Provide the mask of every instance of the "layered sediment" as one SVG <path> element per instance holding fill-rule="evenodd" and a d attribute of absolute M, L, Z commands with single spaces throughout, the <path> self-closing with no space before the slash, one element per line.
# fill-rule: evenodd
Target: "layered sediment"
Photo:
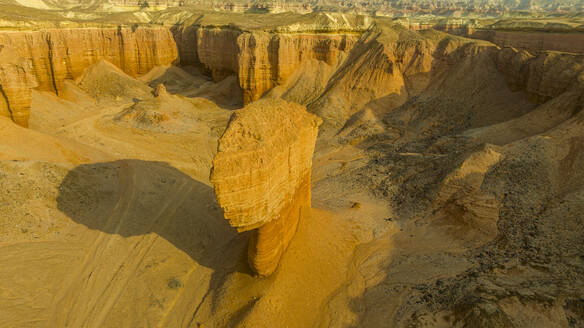
<path fill-rule="evenodd" d="M 172 64 L 179 56 L 172 34 L 167 28 L 86 28 L 82 29 L 52 29 L 41 31 L 13 31 L 0 33 L 0 43 L 6 51 L 11 51 L 13 63 L 3 64 L 1 82 L 12 113 L 11 117 L 20 124 L 26 126 L 31 99 L 31 88 L 37 87 L 41 90 L 51 91 L 58 94 L 62 91 L 64 80 L 75 79 L 82 75 L 85 69 L 101 59 L 109 61 L 131 76 L 145 74 L 155 66 Z"/>
<path fill-rule="evenodd" d="M 31 73 L 32 69 L 31 63 L 20 57 L 16 56 L 15 52 L 0 45 L 0 116 L 8 117 L 21 126 L 27 127 L 30 113 L 31 99 L 31 89 L 38 85 L 35 76 Z"/>
<path fill-rule="evenodd" d="M 238 60 L 240 51 L 237 40 L 241 33 L 239 30 L 228 28 L 212 28 L 200 28 L 196 29 L 196 51 L 197 57 L 196 61 L 202 64 L 204 68 L 208 71 L 215 81 L 219 81 L 230 75 L 237 75 L 238 69 Z"/>
<path fill-rule="evenodd" d="M 239 76 L 240 84 L 243 90 L 243 103 L 248 103 L 258 99 L 269 90 L 275 86 L 284 83 L 298 68 L 301 63 L 315 60 L 323 63 L 331 67 L 336 67 L 352 48 L 358 39 L 359 35 L 349 34 L 317 35 L 297 34 L 258 34 L 244 34 L 238 41 L 241 51 L 239 58 Z"/>
<path fill-rule="evenodd" d="M 248 259 L 251 267 L 257 274 L 265 276 L 271 274 L 276 268 L 283 253 L 294 235 L 303 207 L 310 207 L 310 179 L 313 153 L 319 126 L 321 122 L 319 118 L 307 112 L 303 106 L 286 102 L 282 100 L 260 100 L 234 113 L 226 130 L 219 142 L 218 153 L 214 159 L 211 178 L 219 204 L 223 208 L 225 218 L 241 232 L 256 229 L 249 244 Z"/>
<path fill-rule="evenodd" d="M 437 22 L 427 21 L 411 21 L 407 19 L 400 19 L 395 22 L 410 29 L 418 31 L 423 30 L 434 29 L 452 34 L 491 42 L 501 47 L 512 47 L 533 53 L 547 51 L 555 51 L 584 54 L 584 34 L 581 26 L 572 26 L 565 24 L 544 23 L 535 21 L 516 22 L 510 19 L 510 22 L 502 21 L 489 25 L 483 25 L 479 22 L 466 19 L 450 19 Z"/>
<path fill-rule="evenodd" d="M 101 60 L 107 60 L 131 76 L 143 75 L 154 67 L 178 62 L 180 53 L 180 64 L 202 67 L 216 82 L 232 75 L 237 77 L 243 93 L 243 104 L 257 100 L 272 88 L 285 82 L 304 63 L 312 61 L 327 66 L 330 73 L 347 55 L 359 38 L 356 33 L 298 34 L 285 34 L 256 31 L 245 31 L 230 27 L 190 26 L 173 33 L 168 28 L 109 28 L 53 29 L 42 31 L 16 31 L 0 33 L 0 43 L 12 51 L 21 63 L 21 73 L 38 82 L 15 83 L 17 76 L 8 69 L 4 69 L 6 89 L 14 88 L 21 89 L 26 85 L 28 89 L 35 87 L 60 94 L 65 80 L 79 78 L 86 68 Z M 25 90 L 19 103 L 11 106 L 24 113 L 30 111 L 30 90 Z M 27 114 L 23 114 L 19 122 L 26 126 Z"/>
<path fill-rule="evenodd" d="M 534 56 L 525 51 L 514 49 L 516 48 L 505 48 L 496 53 L 495 61 L 499 70 L 505 75 L 510 86 L 514 90 L 526 91 L 533 101 L 541 104 L 566 92 L 573 91 L 584 90 L 584 55 L 578 55 L 554 52 L 545 52 Z"/>
<path fill-rule="evenodd" d="M 229 76 L 236 76 L 242 95 L 241 102 L 245 105 L 264 96 L 278 86 L 283 86 L 272 95 L 307 105 L 310 110 L 324 117 L 344 123 L 346 118 L 367 106 L 393 108 L 425 89 L 430 71 L 440 62 L 435 59 L 467 42 L 431 31 L 422 32 L 423 38 L 411 38 L 409 34 L 414 32 L 396 29 L 393 33 L 380 33 L 378 28 L 370 28 L 364 33 L 360 33 L 369 21 L 365 19 L 348 25 L 321 25 L 326 34 L 313 30 L 319 26 L 293 24 L 273 29 L 244 29 L 234 25 L 185 25 L 181 27 L 51 29 L 43 31 L 0 32 L 0 43 L 15 53 L 21 63 L 17 71 L 4 65 L 2 79 L 5 90 L 24 90 L 16 96 L 3 97 L 6 104 L 12 102 L 11 109 L 3 109 L 3 115 L 18 119 L 19 124 L 26 125 L 30 99 L 30 88 L 35 87 L 60 94 L 65 80 L 79 78 L 87 67 L 102 59 L 110 62 L 132 76 L 145 74 L 155 66 L 176 63 L 200 67 L 218 82 Z M 482 32 L 463 24 L 452 23 L 439 25 L 451 33 L 477 37 Z M 571 51 L 578 52 L 580 43 L 566 39 L 559 45 L 549 45 L 553 48 L 570 47 Z M 529 94 L 541 94 L 542 98 L 535 101 L 544 101 L 555 95 L 532 91 L 538 83 L 532 83 L 527 87 Z M 349 91 L 360 88 L 367 88 L 367 94 L 353 97 L 354 93 Z M 582 34 L 564 33 L 565 38 L 579 38 Z M 531 43 L 543 44 L 542 49 L 549 48 L 535 37 Z M 520 44 L 518 49 L 533 49 L 531 45 Z M 506 65 L 500 54 L 498 64 L 504 69 Z M 553 54 L 546 54 L 545 62 L 552 60 Z M 510 83 L 523 83 L 510 76 Z M 533 52 L 521 54 L 530 58 Z M 536 71 L 539 64 L 530 64 Z M 344 107 L 340 113 L 335 107 Z M 516 72 L 520 77 L 527 74 Z"/>
<path fill-rule="evenodd" d="M 212 76 L 215 81 L 219 81 L 230 75 L 236 75 L 243 92 L 243 103 L 247 104 L 258 99 L 273 87 L 281 84 L 297 70 L 301 63 L 313 60 L 319 61 L 331 67 L 335 67 L 348 53 L 360 37 L 358 33 L 328 33 L 324 34 L 312 33 L 285 33 L 254 31 L 244 31 L 230 27 L 215 27 L 191 26 L 175 32 L 181 57 L 181 65 L 200 65 Z"/>
<path fill-rule="evenodd" d="M 0 33 L 0 42 L 6 47 L 12 49 L 21 57 L 32 62 L 32 73 L 37 77 L 39 84 L 39 89 L 60 93 L 64 79 L 74 79 L 80 76 L 87 67 L 102 59 L 109 61 L 131 76 L 135 76 L 146 73 L 155 66 L 172 64 L 177 58 L 178 54 L 175 43 L 169 30 L 164 28 L 140 28 L 136 29 L 126 28 L 85 28 L 83 29 L 52 29 L 44 31 L 30 31 L 4 32 Z"/>

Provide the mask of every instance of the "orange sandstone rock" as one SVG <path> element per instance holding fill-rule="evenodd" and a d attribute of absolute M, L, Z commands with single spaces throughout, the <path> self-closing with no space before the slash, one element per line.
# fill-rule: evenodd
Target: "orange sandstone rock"
<path fill-rule="evenodd" d="M 243 102 L 246 104 L 256 100 L 273 87 L 281 84 L 297 70 L 301 63 L 313 60 L 322 62 L 329 66 L 334 67 L 347 55 L 359 38 L 357 34 L 312 34 L 308 35 L 300 34 L 279 34 L 255 32 L 242 34 L 238 39 L 240 53 L 238 57 L 238 75 L 243 94 Z"/>
<path fill-rule="evenodd" d="M 328 33 L 324 34 L 313 33 L 307 34 L 296 33 L 292 34 L 272 32 L 252 31 L 244 31 L 230 27 L 191 26 L 175 32 L 175 37 L 180 53 L 180 60 L 183 65 L 202 65 L 217 82 L 230 75 L 236 75 L 243 92 L 243 103 L 247 104 L 260 98 L 272 88 L 283 83 L 300 67 L 303 62 L 314 61 L 321 62 L 331 67 L 336 67 L 346 56 L 359 39 L 359 34 Z"/>
<path fill-rule="evenodd" d="M 211 178 L 219 204 L 223 208 L 225 218 L 241 232 L 258 228 L 254 233 L 249 245 L 248 258 L 251 268 L 260 275 L 269 275 L 275 270 L 283 253 L 295 233 L 302 207 L 310 207 L 310 178 L 312 162 L 312 156 L 321 119 L 307 112 L 303 106 L 286 102 L 282 100 L 262 100 L 251 104 L 233 114 L 228 126 L 219 143 L 218 152 L 213 161 L 213 168 Z"/>
<path fill-rule="evenodd" d="M 178 57 L 178 51 L 171 32 L 165 28 L 79 28 L 75 29 L 52 29 L 41 31 L 10 31 L 0 32 L 0 45 L 2 45 L 0 64 L 0 115 L 11 117 L 16 123 L 27 127 L 32 96 L 31 89 L 37 87 L 41 90 L 53 91 L 60 94 L 66 79 L 74 79 L 82 75 L 86 68 L 101 60 L 107 60 L 131 76 L 145 74 L 155 66 L 172 64 Z"/>
<path fill-rule="evenodd" d="M 32 66 L 30 62 L 20 57 L 12 50 L 0 46 L 0 116 L 5 116 L 10 118 L 19 125 L 26 127 L 28 126 L 28 119 L 30 112 L 31 102 L 32 96 L 30 90 L 38 85 L 35 77 L 32 73 Z"/>
<path fill-rule="evenodd" d="M 228 28 L 198 28 L 196 34 L 196 44 L 198 59 L 209 72 L 215 81 L 220 81 L 230 75 L 235 75 L 237 71 L 237 58 L 238 54 L 237 39 L 241 32 L 237 30 Z"/>
<path fill-rule="evenodd" d="M 40 31 L 12 31 L 0 32 L 0 44 L 15 51 L 19 56 L 32 62 L 32 71 L 38 80 L 40 89 L 60 93 L 64 79 L 74 79 L 80 76 L 86 68 L 102 59 L 104 59 L 120 68 L 127 74 L 134 76 L 146 73 L 155 66 L 172 64 L 178 57 L 178 51 L 171 32 L 165 28 L 75 28 L 73 29 L 51 29 Z"/>

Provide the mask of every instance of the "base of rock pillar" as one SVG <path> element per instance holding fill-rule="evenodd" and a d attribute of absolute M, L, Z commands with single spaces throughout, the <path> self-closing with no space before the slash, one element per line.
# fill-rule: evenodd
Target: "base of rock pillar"
<path fill-rule="evenodd" d="M 293 201 L 281 213 L 280 217 L 269 222 L 258 229 L 254 230 L 248 246 L 248 262 L 252 270 L 261 276 L 267 276 L 273 273 L 276 269 L 282 256 L 296 232 L 301 215 L 303 208 L 310 208 L 310 177 L 308 176 L 295 195 Z"/>

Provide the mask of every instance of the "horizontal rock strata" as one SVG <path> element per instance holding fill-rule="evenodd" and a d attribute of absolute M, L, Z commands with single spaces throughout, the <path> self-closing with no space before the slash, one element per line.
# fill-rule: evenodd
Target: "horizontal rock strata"
<path fill-rule="evenodd" d="M 323 62 L 330 66 L 335 67 L 354 45 L 358 39 L 358 35 L 348 35 L 338 34 L 334 35 L 272 34 L 249 33 L 241 36 L 238 40 L 240 54 L 238 62 L 239 68 L 238 72 L 240 84 L 243 90 L 243 102 L 248 103 L 256 100 L 273 87 L 282 83 L 305 61 L 316 60 Z"/>
<path fill-rule="evenodd" d="M 99 28 L 53 29 L 42 31 L 12 31 L 0 32 L 0 42 L 5 48 L 13 50 L 17 56 L 30 63 L 25 71 L 36 79 L 39 89 L 58 93 L 62 92 L 64 80 L 75 79 L 82 75 L 85 69 L 100 60 L 105 59 L 132 76 L 143 75 L 155 66 L 172 64 L 180 58 L 180 64 L 199 66 L 206 70 L 217 82 L 231 75 L 237 76 L 243 95 L 243 103 L 246 104 L 258 99 L 273 87 L 282 83 L 298 69 L 304 61 L 317 61 L 331 67 L 338 65 L 360 38 L 356 33 L 292 34 L 243 31 L 234 27 L 188 26 L 181 29 L 155 28 Z M 29 105 L 24 111 L 29 111 Z"/>
<path fill-rule="evenodd" d="M 568 91 L 574 91 L 581 93 L 584 88 L 584 55 L 577 55 L 565 53 L 549 52 L 544 52 L 534 56 L 525 51 L 518 50 L 514 48 L 505 48 L 496 52 L 495 61 L 499 70 L 505 75 L 509 84 L 512 89 L 517 90 L 526 91 L 533 102 L 543 103 Z"/>
<path fill-rule="evenodd" d="M 236 76 L 243 95 L 241 99 L 244 105 L 254 101 L 281 85 L 274 95 L 307 105 L 327 121 L 337 121 L 342 125 L 346 117 L 362 109 L 367 102 L 370 107 L 382 102 L 383 108 L 394 108 L 426 88 L 429 73 L 444 56 L 471 40 L 459 38 L 450 38 L 436 32 L 423 32 L 424 38 L 411 39 L 407 30 L 387 26 L 369 29 L 366 33 L 328 31 L 328 33 L 293 33 L 274 31 L 247 31 L 234 26 L 207 26 L 192 25 L 183 27 L 121 28 L 90 28 L 0 32 L 0 44 L 19 58 L 19 64 L 3 65 L 1 79 L 5 93 L 2 115 L 18 119 L 20 124 L 26 125 L 31 93 L 25 89 L 38 85 L 39 89 L 62 93 L 64 80 L 78 78 L 86 68 L 104 58 L 131 76 L 145 74 L 154 66 L 170 64 L 179 60 L 181 65 L 191 65 L 203 68 L 216 82 L 230 76 Z M 499 67 L 517 88 L 529 92 L 537 102 L 543 102 L 566 88 L 561 85 L 548 85 L 545 72 L 540 67 L 559 67 L 562 55 L 546 53 L 535 56 L 522 51 L 515 51 L 518 55 L 491 47 Z M 365 88 L 373 93 L 351 98 L 352 90 Z M 567 67 L 566 75 L 581 71 Z M 446 26 L 445 30 L 456 30 L 454 26 Z M 341 112 L 336 111 L 335 107 L 343 107 Z M 462 34 L 476 32 L 470 29 Z"/>
<path fill-rule="evenodd" d="M 130 28 L 86 28 L 82 29 L 53 29 L 42 31 L 30 31 L 4 32 L 0 33 L 0 44 L 13 49 L 23 58 L 31 61 L 33 65 L 33 71 L 39 82 L 39 89 L 48 91 L 59 92 L 65 79 L 74 79 L 80 76 L 86 68 L 101 59 L 107 60 L 120 68 L 129 75 L 134 76 L 146 73 L 155 66 L 172 64 L 179 56 L 172 35 L 168 29 L 162 28 L 139 28 L 134 30 Z"/>
<path fill-rule="evenodd" d="M 260 100 L 233 114 L 227 129 L 220 140 L 217 154 L 214 159 L 211 178 L 219 204 L 223 208 L 225 217 L 239 232 L 256 229 L 250 242 L 248 256 L 251 268 L 260 275 L 269 275 L 275 270 L 282 255 L 295 232 L 302 207 L 310 207 L 310 175 L 314 148 L 321 119 L 307 112 L 303 106 L 286 102 L 282 100 Z"/>
<path fill-rule="evenodd" d="M 0 116 L 8 117 L 21 126 L 27 127 L 31 103 L 31 89 L 38 85 L 35 77 L 32 73 L 32 66 L 30 62 L 16 55 L 14 51 L 0 46 Z"/>
<path fill-rule="evenodd" d="M 215 81 L 219 81 L 229 75 L 236 75 L 243 91 L 243 103 L 246 104 L 258 99 L 273 87 L 282 83 L 299 68 L 301 63 L 311 60 L 317 60 L 334 67 L 348 54 L 359 38 L 359 34 L 353 33 L 344 34 L 326 33 L 321 34 L 315 33 L 308 34 L 298 33 L 272 33 L 256 31 L 250 32 L 228 27 L 210 27 L 190 26 L 174 32 L 177 40 L 181 58 L 181 65 L 200 65 L 211 74 Z"/>
<path fill-rule="evenodd" d="M 0 44 L 6 51 L 10 50 L 17 64 L 2 65 L 0 79 L 12 112 L 12 118 L 20 124 L 26 126 L 31 99 L 30 88 L 37 87 L 41 90 L 61 93 L 65 79 L 74 79 L 80 76 L 86 68 L 102 59 L 109 61 L 130 75 L 134 76 L 146 73 L 155 66 L 172 64 L 179 56 L 172 34 L 167 28 L 85 28 L 83 29 L 53 29 L 41 31 L 14 31 L 0 32 Z M 13 96 L 13 90 L 17 90 L 18 97 Z"/>

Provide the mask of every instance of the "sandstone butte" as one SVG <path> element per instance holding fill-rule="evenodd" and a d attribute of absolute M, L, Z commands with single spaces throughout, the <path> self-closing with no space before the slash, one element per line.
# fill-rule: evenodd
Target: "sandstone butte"
<path fill-rule="evenodd" d="M 226 130 L 219 142 L 218 152 L 213 161 L 211 176 L 218 202 L 223 209 L 225 219 L 240 232 L 256 229 L 251 237 L 248 248 L 248 261 L 251 268 L 262 277 L 275 272 L 281 257 L 295 233 L 303 208 L 310 208 L 311 202 L 310 183 L 312 160 L 318 129 L 322 120 L 316 116 L 307 112 L 303 106 L 280 100 L 260 100 L 243 108 L 233 114 Z"/>

